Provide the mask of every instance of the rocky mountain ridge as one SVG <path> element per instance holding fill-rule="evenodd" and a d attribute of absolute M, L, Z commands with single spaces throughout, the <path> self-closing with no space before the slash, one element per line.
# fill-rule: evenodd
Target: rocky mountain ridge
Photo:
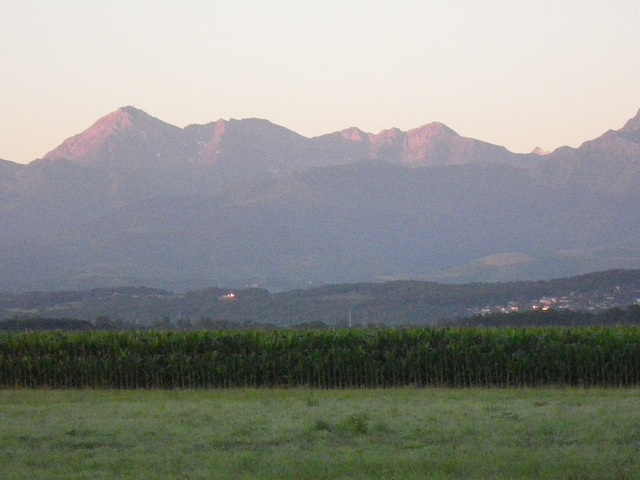
<path fill-rule="evenodd" d="M 131 107 L 124 107 L 98 120 L 94 125 L 27 166 L 0 160 L 0 290 L 83 288 L 95 286 L 144 285 L 182 289 L 216 285 L 256 285 L 278 288 L 335 282 L 427 277 L 450 282 L 549 278 L 580 274 L 597 269 L 640 268 L 640 113 L 618 130 L 611 130 L 577 148 L 562 147 L 550 153 L 515 154 L 502 147 L 460 136 L 450 128 L 437 122 L 404 132 L 393 128 L 374 135 L 352 128 L 310 139 L 262 119 L 224 120 L 178 128 Z"/>
<path fill-rule="evenodd" d="M 291 173 L 293 169 L 327 165 L 365 159 L 389 161 L 409 166 L 430 166 L 484 162 L 491 163 L 509 163 L 520 158 L 528 158 L 532 155 L 515 154 L 500 146 L 461 136 L 444 124 L 435 122 L 404 132 L 394 127 L 376 134 L 366 133 L 355 127 L 312 138 L 307 138 L 263 119 L 219 120 L 203 125 L 190 125 L 182 129 L 163 122 L 133 107 L 123 107 L 100 119 L 87 130 L 66 140 L 58 147 L 44 156 L 44 160 L 64 159 L 83 164 L 112 161 L 123 156 L 139 161 L 156 159 L 159 164 L 170 159 L 175 164 L 201 164 L 212 165 L 230 161 L 237 162 L 240 155 L 262 156 L 264 162 L 276 167 L 288 167 L 284 174 Z"/>

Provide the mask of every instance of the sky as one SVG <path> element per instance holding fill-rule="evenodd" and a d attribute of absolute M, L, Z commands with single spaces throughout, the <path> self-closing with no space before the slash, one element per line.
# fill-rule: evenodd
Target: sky
<path fill-rule="evenodd" d="M 563 145 L 577 146 L 623 124 L 640 110 L 640 3 L 636 0 L 454 0 L 298 1 L 216 0 L 75 0 L 0 0 L 0 158 L 26 164 L 58 146 L 63 140 L 88 128 L 99 118 L 123 106 L 132 105 L 173 125 L 203 124 L 219 119 L 264 118 L 310 138 L 354 126 L 373 133 L 392 127 L 408 130 L 438 120 L 463 135 L 501 145 L 515 152 L 528 152 L 538 146 L 549 151 Z"/>

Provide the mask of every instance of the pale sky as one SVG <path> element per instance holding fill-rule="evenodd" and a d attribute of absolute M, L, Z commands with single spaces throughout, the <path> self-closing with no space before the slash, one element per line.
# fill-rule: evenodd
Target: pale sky
<path fill-rule="evenodd" d="M 64 139 L 86 129 L 99 118 L 123 106 L 132 105 L 178 127 L 220 119 L 261 117 L 309 137 L 357 126 L 373 134 L 393 126 L 405 130 L 440 120 L 462 135 L 502 145 L 516 152 L 528 152 L 537 146 L 549 150 L 564 145 L 576 146 L 622 125 L 640 109 L 640 2 L 636 0 L 447 0 L 352 0 L 348 1 L 262 0 L 148 0 L 0 0 L 0 158 L 26 164 L 58 146 Z"/>

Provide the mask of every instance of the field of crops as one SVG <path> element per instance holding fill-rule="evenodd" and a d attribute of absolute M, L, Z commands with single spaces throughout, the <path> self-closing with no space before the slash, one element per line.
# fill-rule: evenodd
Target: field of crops
<path fill-rule="evenodd" d="M 0 334 L 0 388 L 211 388 L 256 387 L 370 388 L 403 386 L 470 387 L 574 386 L 591 387 L 640 386 L 640 327 L 551 329 L 512 329 L 444 328 L 312 331 L 178 332 L 113 332 Z"/>

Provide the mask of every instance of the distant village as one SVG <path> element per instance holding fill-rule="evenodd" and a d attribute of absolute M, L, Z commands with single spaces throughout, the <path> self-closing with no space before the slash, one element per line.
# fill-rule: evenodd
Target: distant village
<path fill-rule="evenodd" d="M 511 301 L 503 305 L 489 305 L 482 307 L 475 307 L 468 310 L 469 315 L 486 315 L 496 313 L 504 313 L 528 311 L 545 311 L 554 309 L 591 312 L 595 313 L 614 308 L 625 308 L 633 304 L 640 304 L 640 288 L 628 288 L 616 287 L 611 292 L 596 291 L 585 293 L 580 292 L 559 296 L 545 296 L 525 302 L 519 301 Z"/>

